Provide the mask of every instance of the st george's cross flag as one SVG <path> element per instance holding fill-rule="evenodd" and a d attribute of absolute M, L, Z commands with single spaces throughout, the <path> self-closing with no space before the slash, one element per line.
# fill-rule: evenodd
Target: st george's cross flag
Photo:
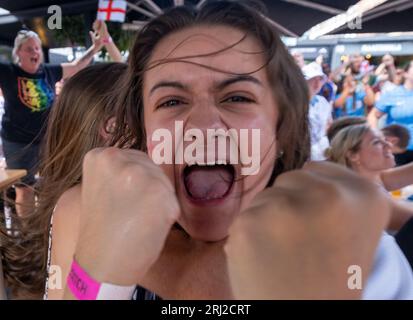
<path fill-rule="evenodd" d="M 127 4 L 125 0 L 99 0 L 97 16 L 97 20 L 111 21 L 124 22 L 125 20 L 126 10 Z"/>

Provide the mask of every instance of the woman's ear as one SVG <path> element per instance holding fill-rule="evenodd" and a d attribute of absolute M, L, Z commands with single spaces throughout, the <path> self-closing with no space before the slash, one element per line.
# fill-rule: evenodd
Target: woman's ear
<path fill-rule="evenodd" d="M 348 151 L 346 154 L 346 157 L 349 163 L 353 166 L 355 164 L 359 165 L 360 163 L 360 154 L 357 152 Z"/>
<path fill-rule="evenodd" d="M 109 118 L 101 129 L 100 132 L 100 134 L 103 138 L 106 141 L 112 138 L 113 133 L 114 134 L 116 126 L 116 118 L 114 117 L 110 117 L 112 118 Z"/>

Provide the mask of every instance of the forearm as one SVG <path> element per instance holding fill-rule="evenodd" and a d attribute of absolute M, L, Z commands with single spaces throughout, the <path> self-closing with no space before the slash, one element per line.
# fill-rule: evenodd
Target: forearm
<path fill-rule="evenodd" d="M 367 117 L 367 120 L 371 127 L 373 128 L 377 128 L 378 126 L 378 120 L 379 120 L 375 113 L 374 107 L 370 112 Z"/>
<path fill-rule="evenodd" d="M 111 41 L 105 45 L 105 47 L 112 61 L 117 62 L 123 62 L 123 58 L 118 48 L 113 41 Z"/>
<path fill-rule="evenodd" d="M 332 71 L 332 75 L 331 78 L 335 80 L 333 81 L 339 81 L 339 79 L 340 75 L 344 72 L 347 66 L 348 65 L 343 64 L 341 65 Z"/>
<path fill-rule="evenodd" d="M 387 191 L 397 190 L 404 187 L 413 184 L 413 163 L 405 165 L 387 170 L 381 173 L 381 179 Z"/>
<path fill-rule="evenodd" d="M 340 96 L 340 97 L 335 100 L 334 103 L 334 107 L 337 108 L 342 108 L 344 106 L 349 95 L 349 92 L 346 90 L 344 90 Z"/>
<path fill-rule="evenodd" d="M 89 65 L 92 60 L 94 56 L 100 49 L 95 47 L 93 44 L 85 53 L 84 55 L 73 62 L 71 63 L 80 70 L 84 68 Z"/>
<path fill-rule="evenodd" d="M 70 63 L 62 63 L 63 75 L 63 79 L 65 79 L 69 78 L 84 68 L 89 65 L 92 60 L 94 55 L 100 50 L 100 47 L 98 48 L 93 45 L 85 52 L 83 56 L 74 61 Z"/>
<path fill-rule="evenodd" d="M 374 105 L 375 99 L 375 95 L 371 87 L 370 86 L 366 86 L 365 90 L 366 92 L 366 98 L 365 96 L 364 101 L 367 106 L 371 106 Z"/>
<path fill-rule="evenodd" d="M 413 217 L 413 206 L 412 206 L 407 203 L 406 203 L 399 201 L 393 201 L 392 213 L 388 227 L 388 229 L 393 231 L 397 231 L 409 220 Z"/>
<path fill-rule="evenodd" d="M 395 78 L 396 73 L 396 69 L 394 65 L 387 68 L 388 73 L 389 81 L 393 82 Z"/>
<path fill-rule="evenodd" d="M 378 76 L 382 74 L 383 73 L 385 69 L 385 65 L 383 64 L 384 63 L 380 64 L 377 68 L 375 72 L 375 75 Z"/>

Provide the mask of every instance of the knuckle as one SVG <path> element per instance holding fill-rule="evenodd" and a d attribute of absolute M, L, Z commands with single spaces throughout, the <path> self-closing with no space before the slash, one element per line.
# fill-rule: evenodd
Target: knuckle
<path fill-rule="evenodd" d="M 339 201 L 341 200 L 342 196 L 342 191 L 340 185 L 340 183 L 335 181 L 317 181 L 314 190 L 313 188 L 313 192 L 317 194 L 319 198 L 324 199 L 328 199 L 334 202 Z"/>
<path fill-rule="evenodd" d="M 300 174 L 300 172 L 296 170 L 292 170 L 294 171 L 290 171 L 280 174 L 276 179 L 274 185 L 283 185 L 286 183 L 290 182 L 290 181 L 295 179 L 296 176 Z"/>
<path fill-rule="evenodd" d="M 100 148 L 96 148 L 89 151 L 85 154 L 83 162 L 85 165 L 92 164 L 95 162 L 97 157 L 101 150 Z"/>
<path fill-rule="evenodd" d="M 108 148 L 104 148 L 101 152 L 101 159 L 106 162 L 111 163 L 115 162 L 118 159 L 121 152 L 121 150 L 115 147 L 106 147 Z"/>

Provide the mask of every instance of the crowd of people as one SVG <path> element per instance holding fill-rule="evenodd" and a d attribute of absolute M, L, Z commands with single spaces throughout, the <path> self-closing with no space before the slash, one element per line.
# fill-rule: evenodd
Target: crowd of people
<path fill-rule="evenodd" d="M 54 66 L 43 63 L 40 39 L 32 30 L 19 33 L 15 42 L 13 63 L 0 64 L 0 85 L 6 99 L 2 132 L 3 146 L 8 168 L 28 169 L 28 174 L 16 188 L 16 214 L 10 227 L 2 221 L 0 241 L 5 288 L 9 298 L 88 299 L 413 299 L 413 207 L 390 196 L 389 192 L 413 184 L 413 165 L 410 161 L 413 129 L 413 63 L 401 70 L 390 55 L 384 55 L 382 65 L 371 69 L 361 55 L 354 55 L 338 69 L 331 72 L 321 60 L 305 63 L 303 57 L 289 52 L 274 29 L 256 8 L 245 3 L 223 0 L 206 3 L 197 10 L 182 6 L 169 10 L 150 21 L 138 33 L 126 64 L 110 37 L 104 22 L 97 22 L 91 35 L 93 44 L 83 57 L 71 63 Z M 175 121 L 183 122 L 185 129 L 234 129 L 238 132 L 246 128 L 260 130 L 260 170 L 255 175 L 241 176 L 242 164 L 224 163 L 214 155 L 213 163 L 155 164 L 151 154 L 161 141 L 151 139 L 160 127 L 174 132 Z M 362 288 L 348 288 L 348 268 L 355 265 L 363 270 Z M 89 65 L 93 57 L 104 45 L 115 62 Z M 178 141 L 175 136 L 173 149 L 190 144 L 191 138 Z M 385 126 L 378 124 L 384 115 Z"/>
<path fill-rule="evenodd" d="M 389 54 L 384 54 L 381 65 L 373 66 L 362 54 L 351 54 L 339 67 L 332 71 L 321 56 L 314 61 L 306 64 L 302 54 L 298 52 L 292 52 L 297 63 L 301 68 L 308 82 L 312 97 L 310 104 L 310 118 L 313 118 L 312 136 L 317 142 L 325 139 L 326 127 L 334 120 L 344 117 L 366 117 L 370 125 L 374 128 L 380 128 L 398 141 L 389 138 L 393 145 L 397 165 L 406 164 L 413 160 L 411 149 L 413 142 L 410 138 L 413 132 L 413 119 L 411 113 L 412 74 L 413 75 L 412 60 L 397 67 L 394 58 Z M 324 160 L 323 150 L 313 150 L 313 160 Z M 321 105 L 314 108 L 316 102 Z M 329 102 L 330 108 L 325 102 Z M 325 142 L 322 148 L 326 148 Z"/>

